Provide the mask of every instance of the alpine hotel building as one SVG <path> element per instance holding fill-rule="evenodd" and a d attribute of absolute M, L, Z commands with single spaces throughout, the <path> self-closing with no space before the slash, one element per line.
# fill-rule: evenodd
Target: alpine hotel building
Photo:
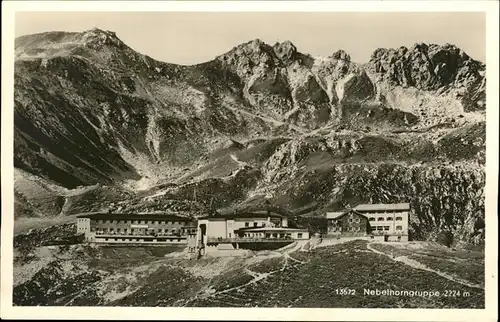
<path fill-rule="evenodd" d="M 77 217 L 77 235 L 83 235 L 84 242 L 111 244 L 187 244 L 188 248 L 204 247 L 208 244 L 213 245 L 224 243 L 247 242 L 278 241 L 309 239 L 308 229 L 288 227 L 288 219 L 281 215 L 267 211 L 259 212 L 206 216 L 199 219 L 189 218 L 166 214 L 128 214 L 102 213 L 84 214 Z"/>
<path fill-rule="evenodd" d="M 409 216 L 410 208 L 409 203 L 399 203 L 397 204 L 363 204 L 342 212 L 330 212 L 326 213 L 327 222 L 328 226 L 327 231 L 327 237 L 354 237 L 371 236 L 372 238 L 387 241 L 408 241 Z"/>
<path fill-rule="evenodd" d="M 84 240 L 88 242 L 101 243 L 141 243 L 188 244 L 190 239 L 196 240 L 197 227 L 196 224 L 192 219 L 173 215 L 159 214 L 122 214 L 97 213 L 91 214 L 81 215 L 77 217 L 77 234 L 84 234 Z"/>

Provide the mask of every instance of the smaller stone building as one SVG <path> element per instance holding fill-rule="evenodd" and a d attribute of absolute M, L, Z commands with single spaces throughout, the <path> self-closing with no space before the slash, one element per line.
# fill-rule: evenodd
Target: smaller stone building
<path fill-rule="evenodd" d="M 367 217 L 356 211 L 352 209 L 344 212 L 329 212 L 326 214 L 327 222 L 327 237 L 340 237 L 344 236 L 349 237 L 357 237 L 368 236 L 370 232 L 370 225 Z"/>

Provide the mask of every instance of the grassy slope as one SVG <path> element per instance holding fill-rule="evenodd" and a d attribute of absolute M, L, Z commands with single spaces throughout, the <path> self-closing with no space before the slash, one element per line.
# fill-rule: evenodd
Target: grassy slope
<path fill-rule="evenodd" d="M 376 307 L 461 308 L 468 307 L 478 308 L 484 305 L 484 293 L 475 289 L 471 289 L 444 279 L 435 274 L 410 268 L 404 264 L 392 262 L 383 256 L 367 251 L 364 242 L 353 242 L 353 243 L 317 249 L 307 253 L 291 254 L 305 263 L 290 260 L 284 270 L 282 264 L 274 259 L 270 260 L 268 264 L 273 265 L 275 273 L 271 275 L 266 279 L 238 290 L 193 302 L 191 306 L 217 306 L 304 307 Z M 465 298 L 440 297 L 436 298 L 369 296 L 363 295 L 363 288 L 377 289 L 410 290 L 437 290 L 442 292 L 446 290 L 457 290 L 470 292 L 470 296 Z M 337 295 L 335 289 L 345 287 L 357 290 L 355 295 Z"/>
<path fill-rule="evenodd" d="M 403 248 L 388 244 L 376 244 L 372 246 L 376 249 L 395 256 L 406 256 L 419 262 L 429 267 L 464 279 L 471 282 L 483 285 L 485 280 L 484 271 L 484 251 L 478 251 L 453 250 L 437 245 L 431 245 L 421 249 Z"/>
<path fill-rule="evenodd" d="M 368 250 L 364 241 L 355 241 L 348 243 L 314 249 L 308 252 L 296 252 L 275 257 L 266 257 L 261 261 L 250 261 L 247 265 L 243 259 L 220 259 L 186 260 L 181 257 L 165 258 L 164 253 L 180 251 L 178 248 L 139 247 L 135 248 L 74 246 L 68 247 L 55 247 L 50 255 L 45 254 L 43 259 L 51 259 L 23 283 L 18 283 L 14 290 L 16 305 L 82 305 L 155 306 L 199 306 L 240 307 L 249 306 L 272 307 L 356 307 L 484 308 L 484 290 L 470 288 L 444 278 L 434 273 L 416 269 Z M 453 252 L 424 244 L 423 248 L 413 253 L 414 259 L 419 260 L 432 254 L 435 264 L 434 268 L 447 272 L 451 265 L 441 265 L 447 261 L 462 261 L 462 266 L 451 273 L 460 278 L 477 282 L 484 277 L 484 265 L 478 265 L 483 259 L 478 253 Z M 470 293 L 465 297 L 439 297 L 369 296 L 363 294 L 363 288 L 376 289 L 435 291 L 457 290 Z M 32 255 L 16 255 L 15 270 L 32 269 L 36 258 Z M 355 295 L 341 295 L 335 291 L 340 288 L 355 289 Z M 252 282 L 252 274 L 263 279 Z"/>

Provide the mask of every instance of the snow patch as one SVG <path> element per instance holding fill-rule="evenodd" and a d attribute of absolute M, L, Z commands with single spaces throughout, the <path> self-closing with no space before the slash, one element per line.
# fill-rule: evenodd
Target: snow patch
<path fill-rule="evenodd" d="M 345 82 L 346 83 L 354 77 L 357 75 L 353 74 L 349 74 L 348 76 L 338 81 L 335 87 L 335 89 L 339 103 L 341 102 L 344 97 L 345 86 Z"/>
<path fill-rule="evenodd" d="M 161 180 L 169 177 L 176 173 L 178 169 L 167 166 L 161 163 L 156 164 L 152 162 L 148 156 L 142 153 L 134 153 L 130 151 L 120 142 L 118 142 L 119 150 L 121 157 L 134 168 L 138 174 L 142 176 L 139 180 L 128 179 L 123 181 L 122 186 L 128 190 L 137 191 L 142 191 L 147 190 L 153 187 Z"/>
<path fill-rule="evenodd" d="M 156 193 L 145 198 L 147 200 L 153 199 L 157 197 L 163 196 L 169 191 L 167 190 L 163 190 L 165 191 L 160 191 Z"/>

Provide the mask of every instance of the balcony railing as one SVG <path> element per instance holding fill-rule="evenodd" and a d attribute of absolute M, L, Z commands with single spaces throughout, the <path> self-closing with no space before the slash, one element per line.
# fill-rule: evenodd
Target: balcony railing
<path fill-rule="evenodd" d="M 135 234 L 122 234 L 118 233 L 112 234 L 108 232 L 109 233 L 99 233 L 95 232 L 95 236 L 97 237 L 114 238 L 174 238 L 172 239 L 179 238 L 187 238 L 187 235 L 171 235 L 173 234 L 166 235 L 156 234 L 158 235 L 140 234 L 141 235 Z"/>
<path fill-rule="evenodd" d="M 274 238 L 270 237 L 252 238 L 239 237 L 235 238 L 217 238 L 211 237 L 213 238 L 207 238 L 207 242 L 210 243 L 233 243 L 240 242 L 238 243 L 245 242 L 278 242 L 291 241 L 295 240 L 290 237 L 278 237 Z"/>
<path fill-rule="evenodd" d="M 374 231 L 376 230 L 372 231 L 371 230 L 371 234 L 376 235 L 406 235 L 408 234 L 407 231 Z"/>

